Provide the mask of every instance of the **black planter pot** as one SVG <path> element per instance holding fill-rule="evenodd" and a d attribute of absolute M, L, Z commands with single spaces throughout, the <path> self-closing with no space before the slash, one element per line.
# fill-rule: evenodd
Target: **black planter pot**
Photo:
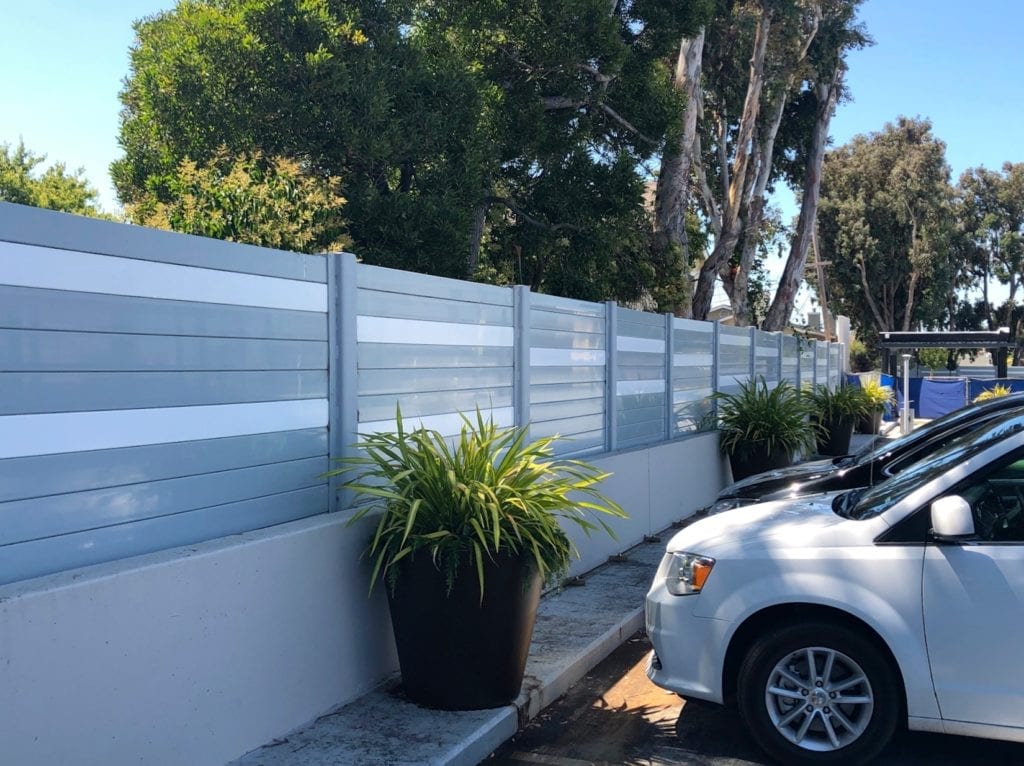
<path fill-rule="evenodd" d="M 817 452 L 822 455 L 839 456 L 849 454 L 850 444 L 857 415 L 841 415 L 823 421 L 823 431 L 819 434 L 817 442 Z"/>
<path fill-rule="evenodd" d="M 445 577 L 426 553 L 402 561 L 396 592 L 389 592 L 389 604 L 405 692 L 410 700 L 428 707 L 451 710 L 466 710 L 498 707 L 512 702 L 520 692 L 541 589 L 541 578 L 532 560 L 502 555 L 492 562 L 485 559 L 485 592 L 481 603 L 477 572 L 467 564 L 460 567 L 451 593 L 447 595 Z"/>
<path fill-rule="evenodd" d="M 739 449 L 729 455 L 731 469 L 734 481 L 766 471 L 786 467 L 792 463 L 792 457 L 788 449 L 780 449 L 768 450 L 764 442 L 759 442 Z"/>
<path fill-rule="evenodd" d="M 858 420 L 856 429 L 857 433 L 866 434 L 878 434 L 880 431 L 882 414 L 881 410 L 868 415 L 861 416 Z"/>

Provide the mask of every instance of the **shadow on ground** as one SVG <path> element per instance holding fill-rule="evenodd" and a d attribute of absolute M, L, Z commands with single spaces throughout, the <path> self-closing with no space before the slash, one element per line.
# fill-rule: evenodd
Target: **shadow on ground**
<path fill-rule="evenodd" d="M 556 766 L 765 766 L 772 764 L 750 740 L 734 708 L 687 701 L 652 685 L 645 676 L 646 657 L 651 647 L 643 635 L 636 634 L 485 762 L 486 766 L 522 766 L 529 763 Z M 1010 743 L 918 733 L 904 733 L 875 761 L 873 766 L 1007 766 L 1024 764 L 1024 745 Z"/>

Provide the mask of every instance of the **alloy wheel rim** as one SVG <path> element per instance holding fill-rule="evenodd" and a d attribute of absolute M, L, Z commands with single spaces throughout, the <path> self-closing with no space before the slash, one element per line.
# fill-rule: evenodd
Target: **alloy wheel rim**
<path fill-rule="evenodd" d="M 780 734 L 791 743 L 808 751 L 829 752 L 846 747 L 862 735 L 870 722 L 874 706 L 874 695 L 869 679 L 859 664 L 843 653 L 826 647 L 805 647 L 788 654 L 776 664 L 769 675 L 765 691 L 765 702 L 770 720 Z"/>

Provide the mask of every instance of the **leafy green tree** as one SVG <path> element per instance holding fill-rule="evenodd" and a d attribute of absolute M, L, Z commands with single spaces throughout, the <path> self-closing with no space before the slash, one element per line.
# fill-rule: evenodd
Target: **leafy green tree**
<path fill-rule="evenodd" d="M 444 275 L 529 283 L 537 289 L 590 298 L 631 297 L 660 288 L 659 263 L 649 259 L 650 225 L 643 206 L 643 165 L 677 126 L 683 103 L 671 86 L 667 58 L 680 37 L 702 21 L 710 0 L 680 4 L 672 0 L 569 0 L 558 4 L 532 0 L 482 3 L 354 0 L 343 4 L 317 0 L 183 0 L 172 10 L 137 23 L 130 71 L 122 96 L 121 142 L 126 154 L 112 168 L 119 196 L 134 211 L 173 205 L 181 192 L 181 168 L 207 168 L 219 151 L 231 157 L 260 156 L 295 161 L 310 178 L 340 179 L 347 229 L 354 250 L 368 262 Z"/>
<path fill-rule="evenodd" d="M 830 262 L 830 288 L 842 313 L 849 315 L 856 327 L 869 333 L 940 325 L 947 309 L 948 286 L 956 274 L 951 255 L 951 190 L 944 143 L 932 135 L 929 121 L 902 117 L 875 134 L 860 135 L 825 158 L 818 222 L 822 256 Z"/>
<path fill-rule="evenodd" d="M 57 162 L 39 172 L 40 167 L 46 160 L 46 155 L 37 155 L 26 148 L 23 141 L 13 147 L 6 143 L 0 143 L 0 201 L 4 201 L 95 217 L 106 217 L 98 203 L 98 192 L 87 181 L 81 168 L 69 173 L 64 163 Z"/>

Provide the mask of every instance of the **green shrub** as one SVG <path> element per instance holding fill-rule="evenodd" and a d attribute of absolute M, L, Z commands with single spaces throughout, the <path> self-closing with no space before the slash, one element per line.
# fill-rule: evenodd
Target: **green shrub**
<path fill-rule="evenodd" d="M 785 450 L 792 453 L 804 448 L 811 449 L 815 445 L 816 433 L 806 420 L 811 413 L 809 401 L 789 382 L 781 381 L 770 390 L 763 375 L 740 385 L 738 393 L 716 392 L 712 397 L 718 401 L 718 425 L 720 432 L 720 447 L 723 453 L 729 454 L 757 443 L 763 444 L 768 451 Z"/>

